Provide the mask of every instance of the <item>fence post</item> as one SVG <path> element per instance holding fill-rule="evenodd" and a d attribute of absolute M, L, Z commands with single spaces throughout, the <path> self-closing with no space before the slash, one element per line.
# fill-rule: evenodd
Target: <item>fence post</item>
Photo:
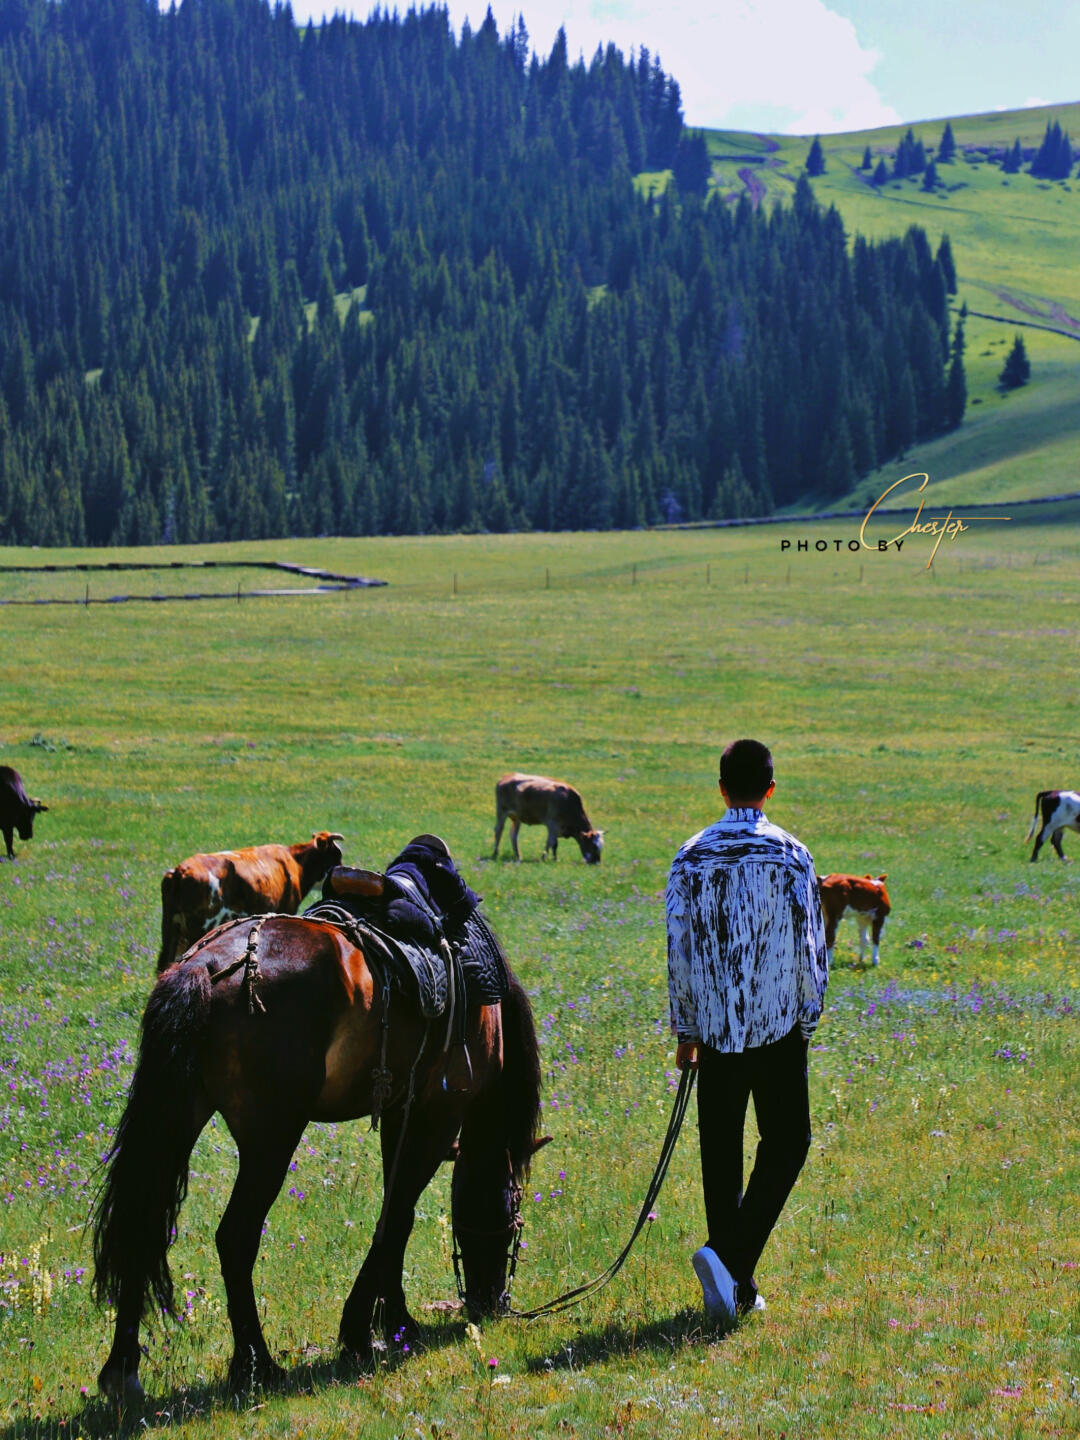
<path fill-rule="evenodd" d="M 707 564 L 706 585 L 709 586 L 711 585 L 711 563 Z"/>
<path fill-rule="evenodd" d="M 88 582 L 85 589 L 85 607 L 88 608 L 90 601 L 90 588 Z"/>
<path fill-rule="evenodd" d="M 636 587 L 636 575 L 637 567 L 635 562 L 632 566 L 632 585 Z"/>
<path fill-rule="evenodd" d="M 457 581 L 457 572 L 453 572 L 452 594 L 456 596 L 458 592 Z"/>
<path fill-rule="evenodd" d="M 237 602 L 239 605 L 241 598 L 241 582 L 242 581 L 238 580 L 237 589 Z"/>
<path fill-rule="evenodd" d="M 549 567 L 545 567 L 545 589 L 550 589 L 550 571 Z"/>

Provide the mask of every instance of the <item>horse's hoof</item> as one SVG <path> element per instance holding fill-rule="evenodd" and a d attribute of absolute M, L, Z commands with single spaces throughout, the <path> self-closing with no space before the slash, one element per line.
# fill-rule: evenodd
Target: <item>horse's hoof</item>
<path fill-rule="evenodd" d="M 288 1379 L 287 1371 L 268 1356 L 257 1357 L 251 1349 L 246 1352 L 234 1355 L 228 1374 L 228 1387 L 235 1394 L 245 1394 L 255 1390 L 271 1390 L 284 1388 Z"/>
<path fill-rule="evenodd" d="M 114 1369 L 107 1366 L 98 1375 L 98 1386 L 101 1394 L 107 1399 L 123 1406 L 138 1404 L 144 1398 L 144 1391 L 137 1372 L 126 1368 Z"/>

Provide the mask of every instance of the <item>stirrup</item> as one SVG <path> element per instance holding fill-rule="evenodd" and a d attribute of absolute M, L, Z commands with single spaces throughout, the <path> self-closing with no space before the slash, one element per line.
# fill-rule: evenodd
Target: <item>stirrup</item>
<path fill-rule="evenodd" d="M 456 1042 L 447 1053 L 447 1060 L 442 1083 L 445 1092 L 455 1094 L 465 1094 L 471 1092 L 473 1079 L 473 1070 L 467 1042 Z"/>

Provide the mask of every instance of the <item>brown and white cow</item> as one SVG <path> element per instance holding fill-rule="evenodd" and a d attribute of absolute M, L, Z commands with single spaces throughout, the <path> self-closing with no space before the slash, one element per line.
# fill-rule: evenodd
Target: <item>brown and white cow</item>
<path fill-rule="evenodd" d="M 860 937 L 859 961 L 864 961 L 868 931 L 872 940 L 872 965 L 878 965 L 880 940 L 884 923 L 891 910 L 890 900 L 884 884 L 887 877 L 884 873 L 876 878 L 867 875 L 862 877 L 838 873 L 817 878 L 826 930 L 826 942 L 831 964 L 838 924 L 847 910 L 852 909 L 859 927 Z"/>
<path fill-rule="evenodd" d="M 237 916 L 271 913 L 295 914 L 305 894 L 342 860 L 341 835 L 325 831 L 313 833 L 311 841 L 292 845 L 269 844 L 237 850 L 193 855 L 162 876 L 162 944 L 158 962 L 159 974 L 205 933 Z"/>
<path fill-rule="evenodd" d="M 19 773 L 13 768 L 4 764 L 0 769 L 0 831 L 3 835 L 8 859 L 14 859 L 13 837 L 16 830 L 23 841 L 32 839 L 33 821 L 36 815 L 48 810 L 48 806 L 39 800 L 28 798 Z"/>
<path fill-rule="evenodd" d="M 515 860 L 519 860 L 518 835 L 521 824 L 546 826 L 547 835 L 543 856 L 550 850 L 553 861 L 557 857 L 558 838 L 575 838 L 587 864 L 600 863 L 604 832 L 592 829 L 579 792 L 568 784 L 548 778 L 514 772 L 501 778 L 496 784 L 496 820 L 493 858 L 497 858 L 502 832 L 507 818 L 511 821 L 511 844 Z"/>
<path fill-rule="evenodd" d="M 1061 838 L 1064 829 L 1080 830 L 1080 793 L 1064 790 L 1054 790 L 1040 793 L 1036 796 L 1034 816 L 1026 839 L 1030 839 L 1039 826 L 1031 859 L 1032 863 L 1036 861 L 1042 846 L 1048 838 L 1060 859 L 1065 860 Z"/>

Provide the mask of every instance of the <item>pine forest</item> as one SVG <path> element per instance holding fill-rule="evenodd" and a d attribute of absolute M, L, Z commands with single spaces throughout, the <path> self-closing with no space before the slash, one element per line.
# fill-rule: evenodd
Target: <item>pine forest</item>
<path fill-rule="evenodd" d="M 533 54 L 524 21 L 502 36 L 492 18 L 457 35 L 439 7 L 300 27 L 288 6 L 257 0 L 189 0 L 164 12 L 151 0 L 0 0 L 0 542 L 49 545 L 174 543 L 287 535 L 593 529 L 762 514 L 805 497 L 845 493 L 860 475 L 963 417 L 963 362 L 948 330 L 953 257 L 915 227 L 903 239 L 849 244 L 837 212 L 820 208 L 804 178 L 791 205 L 767 210 L 710 193 L 704 139 L 684 126 L 679 84 L 646 49 L 573 60 L 562 32 L 547 58 Z M 667 186 L 634 180 L 669 170 Z"/>

